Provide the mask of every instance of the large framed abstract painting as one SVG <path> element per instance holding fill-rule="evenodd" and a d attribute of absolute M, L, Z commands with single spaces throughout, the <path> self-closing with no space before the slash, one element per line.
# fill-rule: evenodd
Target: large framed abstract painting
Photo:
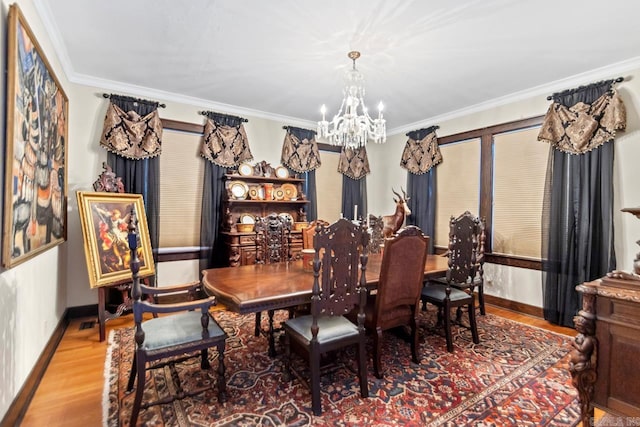
<path fill-rule="evenodd" d="M 67 179 L 68 99 L 37 41 L 17 5 L 12 4 L 8 15 L 7 76 L 7 102 L 4 215 L 2 263 L 6 267 L 12 267 L 65 241 L 67 233 Z"/>
<path fill-rule="evenodd" d="M 82 232 L 84 239 L 84 247 L 91 288 L 124 283 L 131 280 L 130 262 L 131 256 L 128 244 L 128 226 L 131 214 L 135 214 L 139 236 L 138 249 L 138 256 L 140 260 L 140 277 L 146 277 L 154 274 L 154 265 L 151 245 L 142 195 L 126 193 L 84 192 L 78 191 L 77 196 Z"/>

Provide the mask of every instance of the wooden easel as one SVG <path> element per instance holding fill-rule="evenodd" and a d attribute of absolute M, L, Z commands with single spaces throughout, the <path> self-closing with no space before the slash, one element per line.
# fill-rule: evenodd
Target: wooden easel
<path fill-rule="evenodd" d="M 105 340 L 106 330 L 106 321 L 117 318 L 126 313 L 131 311 L 132 305 L 132 300 L 130 296 L 131 282 L 127 281 L 116 282 L 98 288 L 98 312 L 99 334 L 100 343 Z M 125 193 L 124 186 L 121 178 L 116 176 L 109 165 L 103 162 L 103 166 L 104 170 L 93 184 L 94 190 L 98 192 Z M 110 289 L 116 289 L 121 293 L 122 301 L 116 308 L 114 312 L 107 311 L 107 295 Z M 148 286 L 148 277 L 144 279 Z"/>

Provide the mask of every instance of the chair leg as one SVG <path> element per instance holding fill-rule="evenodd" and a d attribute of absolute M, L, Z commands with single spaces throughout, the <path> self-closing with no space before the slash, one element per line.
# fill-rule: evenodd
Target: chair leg
<path fill-rule="evenodd" d="M 259 337 L 260 336 L 261 326 L 261 312 L 256 312 L 255 317 L 255 328 L 254 333 L 255 337 Z"/>
<path fill-rule="evenodd" d="M 201 352 L 201 369 L 203 370 L 208 369 L 210 368 L 210 364 L 208 358 L 208 350 L 206 349 L 202 349 Z"/>
<path fill-rule="evenodd" d="M 411 327 L 411 348 L 413 361 L 416 365 L 420 363 L 420 358 L 418 354 L 419 341 L 418 338 L 418 331 L 416 319 L 414 316 L 411 320 L 410 329 Z"/>
<path fill-rule="evenodd" d="M 437 319 L 435 327 L 441 327 L 443 324 L 443 311 L 444 311 L 443 307 L 438 307 Z"/>
<path fill-rule="evenodd" d="M 220 403 L 224 403 L 227 399 L 226 390 L 225 367 L 224 361 L 225 357 L 224 353 L 225 349 L 225 343 L 224 341 L 217 345 L 218 357 L 219 362 L 218 365 L 218 398 Z"/>
<path fill-rule="evenodd" d="M 476 344 L 480 343 L 479 342 L 479 338 L 476 319 L 474 305 L 476 305 L 472 302 L 469 306 L 469 319 L 473 342 Z"/>
<path fill-rule="evenodd" d="M 486 315 L 485 307 L 484 294 L 483 289 L 483 285 L 481 282 L 478 287 L 478 294 L 480 313 L 482 315 Z"/>
<path fill-rule="evenodd" d="M 322 412 L 321 404 L 320 387 L 320 355 L 317 349 L 311 349 L 309 357 L 310 357 L 310 381 L 312 396 L 312 410 L 315 416 L 320 416 Z"/>
<path fill-rule="evenodd" d="M 369 398 L 368 388 L 367 367 L 366 342 L 366 338 L 362 337 L 358 344 L 357 353 L 358 351 L 359 368 L 358 366 L 359 373 L 359 377 L 361 393 L 362 398 Z"/>
<path fill-rule="evenodd" d="M 274 317 L 274 310 L 268 310 L 268 318 L 269 322 L 268 331 L 268 347 L 269 345 L 268 353 L 271 358 L 276 356 L 275 344 L 275 340 Z"/>
<path fill-rule="evenodd" d="M 146 360 L 138 355 L 137 356 L 137 382 L 133 405 L 132 404 L 132 409 L 130 421 L 130 426 L 135 426 L 136 424 L 140 409 L 145 386 L 145 382 L 146 376 L 145 370 Z"/>
<path fill-rule="evenodd" d="M 459 305 L 456 310 L 456 322 L 457 324 L 461 324 L 462 314 L 462 309 Z"/>
<path fill-rule="evenodd" d="M 284 345 L 285 349 L 284 360 L 284 364 L 283 379 L 286 381 L 291 381 L 292 376 L 291 373 L 291 342 L 289 334 L 285 332 L 284 337 Z"/>
<path fill-rule="evenodd" d="M 452 335 L 451 329 L 450 308 L 445 306 L 444 310 L 444 314 L 443 316 L 445 333 L 447 350 L 449 352 L 453 352 Z"/>
<path fill-rule="evenodd" d="M 374 373 L 377 378 L 381 379 L 382 377 L 381 357 L 382 337 L 382 329 L 379 327 L 377 327 L 373 335 L 374 342 L 373 345 L 373 355 Z"/>
<path fill-rule="evenodd" d="M 126 390 L 130 392 L 133 388 L 136 376 L 137 370 L 137 352 L 134 352 L 134 355 L 127 386 Z"/>

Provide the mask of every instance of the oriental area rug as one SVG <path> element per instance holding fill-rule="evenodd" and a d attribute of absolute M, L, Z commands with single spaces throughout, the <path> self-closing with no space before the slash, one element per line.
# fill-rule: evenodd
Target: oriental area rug
<path fill-rule="evenodd" d="M 579 420 L 579 406 L 568 368 L 568 356 L 571 338 L 488 314 L 477 318 L 481 344 L 473 345 L 468 329 L 454 327 L 455 353 L 447 353 L 444 337 L 432 328 L 435 316 L 432 311 L 420 315 L 421 337 L 421 364 L 411 363 L 410 347 L 402 331 L 385 331 L 382 358 L 384 379 L 374 377 L 370 355 L 368 365 L 369 398 L 360 398 L 355 351 L 338 353 L 322 378 L 321 388 L 323 413 L 320 417 L 312 414 L 310 391 L 294 376 L 290 382 L 283 379 L 283 360 L 281 343 L 277 347 L 279 354 L 274 358 L 267 356 L 267 338 L 253 336 L 255 315 L 240 315 L 223 311 L 213 314 L 228 335 L 225 356 L 228 402 L 220 404 L 217 398 L 217 386 L 198 396 L 141 411 L 139 425 L 169 426 L 497 426 L 576 426 Z M 104 426 L 128 426 L 133 396 L 125 391 L 133 354 L 133 328 L 111 331 L 105 369 Z M 216 380 L 217 353 L 213 348 L 210 352 L 212 370 L 200 371 L 198 357 L 178 364 L 177 369 L 185 390 Z M 172 388 L 170 369 L 153 370 L 148 376 L 144 399 L 155 400 Z"/>

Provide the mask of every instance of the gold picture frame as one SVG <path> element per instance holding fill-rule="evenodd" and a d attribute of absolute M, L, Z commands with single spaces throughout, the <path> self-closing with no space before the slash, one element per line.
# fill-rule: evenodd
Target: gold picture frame
<path fill-rule="evenodd" d="M 139 238 L 138 247 L 140 262 L 139 277 L 155 275 L 152 251 L 142 195 L 125 193 L 87 192 L 78 191 L 77 194 L 78 206 L 84 243 L 84 249 L 91 288 L 124 283 L 131 280 L 130 255 L 127 238 L 128 222 L 133 208 L 138 222 L 138 230 Z"/>
<path fill-rule="evenodd" d="M 29 259 L 37 254 L 58 245 L 67 239 L 67 175 L 68 99 L 34 35 L 17 5 L 12 4 L 8 13 L 7 76 L 7 101 L 4 214 L 2 263 L 6 267 L 12 267 Z"/>

